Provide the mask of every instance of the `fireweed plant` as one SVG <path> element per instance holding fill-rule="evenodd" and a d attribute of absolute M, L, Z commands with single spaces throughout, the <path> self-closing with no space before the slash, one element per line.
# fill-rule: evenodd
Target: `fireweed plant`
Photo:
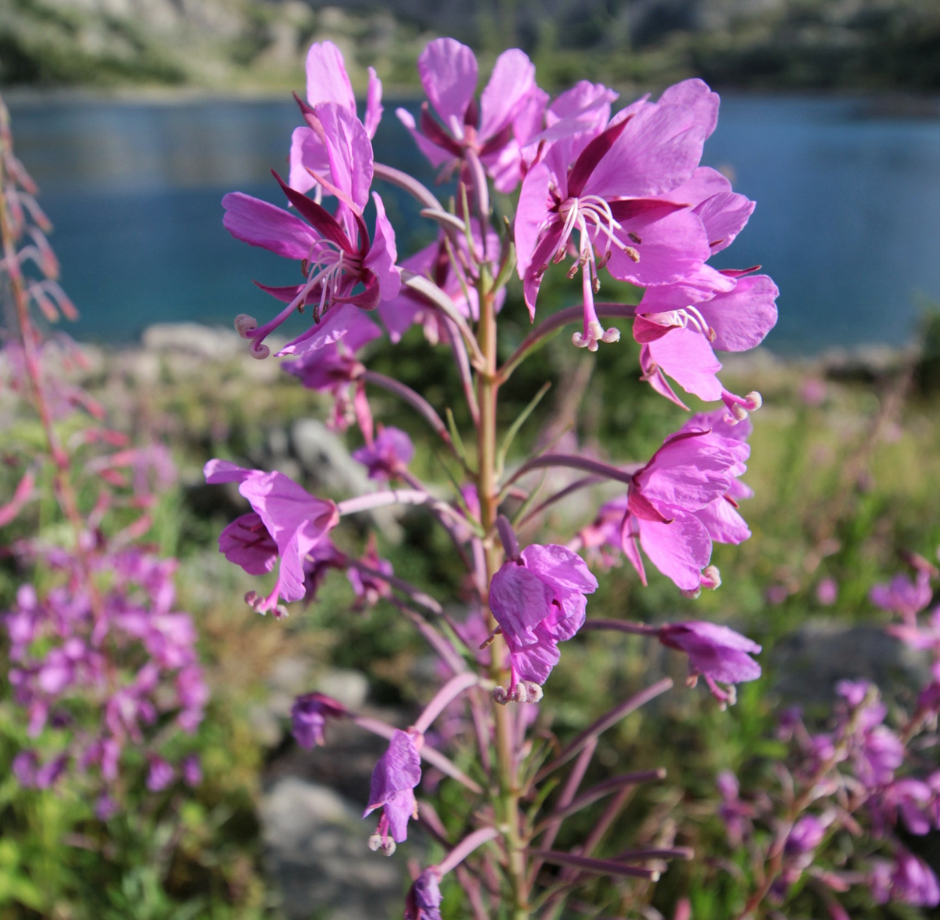
<path fill-rule="evenodd" d="M 925 835 L 940 829 L 940 773 L 936 761 L 937 723 L 940 712 L 940 606 L 923 615 L 932 602 L 938 569 L 917 554 L 908 554 L 915 578 L 899 574 L 888 584 L 875 585 L 870 594 L 871 602 L 895 618 L 885 631 L 931 660 L 928 679 L 915 695 L 890 707 L 882 700 L 878 686 L 868 681 L 840 681 L 835 688 L 837 699 L 827 724 L 820 726 L 796 708 L 786 709 L 777 720 L 777 740 L 786 746 L 786 755 L 773 762 L 749 763 L 747 780 L 728 770 L 718 776 L 719 809 L 730 846 L 742 857 L 729 862 L 745 904 L 738 919 L 776 915 L 802 894 L 811 898 L 835 920 L 848 920 L 852 913 L 854 891 L 866 891 L 878 905 L 892 900 L 924 908 L 940 905 L 940 884 L 932 868 L 917 853 L 930 854 Z"/>
<path fill-rule="evenodd" d="M 189 614 L 175 610 L 174 559 L 162 559 L 140 539 L 150 530 L 158 493 L 176 480 L 168 450 L 159 445 L 132 446 L 126 435 L 108 428 L 103 408 L 67 378 L 67 371 L 81 365 L 84 357 L 64 335 L 43 341 L 32 316 L 37 308 L 49 323 L 78 315 L 56 280 L 59 266 L 45 236 L 51 226 L 36 201 L 36 187 L 13 152 L 8 112 L 0 99 L 0 233 L 3 249 L 0 265 L 0 294 L 10 322 L 0 352 L 2 372 L 3 462 L 20 479 L 11 499 L 0 508 L 0 524 L 5 530 L 4 551 L 29 578 L 18 589 L 14 606 L 2 615 L 9 642 L 9 678 L 15 702 L 25 710 L 27 745 L 13 760 L 12 773 L 23 787 L 47 789 L 69 774 L 93 803 L 97 818 L 105 821 L 124 807 L 125 794 L 138 780 L 153 794 L 179 783 L 198 785 L 202 768 L 184 738 L 199 727 L 208 693 L 196 652 L 196 631 Z M 23 526 L 11 536 L 13 522 Z"/>
<path fill-rule="evenodd" d="M 703 143 L 716 127 L 719 98 L 699 79 L 669 87 L 655 103 L 647 95 L 614 113 L 615 92 L 583 81 L 553 100 L 535 84 L 534 66 L 519 49 L 502 53 L 479 99 L 477 62 L 469 47 L 439 38 L 423 51 L 417 65 L 428 98 L 417 121 L 402 109 L 397 114 L 442 178 L 456 178 L 457 194 L 447 207 L 413 177 L 374 161 L 371 139 L 382 113 L 380 83 L 372 72 L 362 122 L 341 55 L 332 43 L 314 44 L 308 55 L 306 100 L 297 98 L 303 123 L 293 134 L 288 181 L 274 174 L 289 207 L 282 208 L 236 191 L 224 197 L 224 225 L 235 237 L 300 264 L 301 283 L 264 289 L 285 306 L 267 323 L 240 314 L 234 324 L 258 359 L 271 354 L 267 339 L 289 316 L 310 310 L 310 327 L 278 350 L 288 372 L 336 401 L 330 424 L 341 430 L 357 422 L 366 445 L 355 454 L 380 490 L 337 503 L 308 493 L 285 475 L 212 459 L 204 470 L 209 483 L 234 483 L 252 509 L 223 530 L 219 549 L 251 575 L 275 574 L 273 587 L 246 595 L 256 612 L 285 616 L 288 602 L 311 601 L 329 569 L 345 571 L 363 608 L 384 596 L 398 607 L 439 657 L 447 678 L 406 731 L 368 718 L 319 693 L 304 695 L 293 706 L 294 733 L 302 745 L 323 744 L 331 720 L 346 719 L 389 740 L 375 767 L 364 815 L 374 817 L 370 848 L 391 855 L 417 819 L 444 849 L 443 859 L 414 873 L 404 912 L 410 920 L 440 918 L 442 878 L 454 871 L 476 917 L 557 917 L 569 895 L 593 878 L 656 880 L 668 858 L 691 858 L 687 848 L 667 846 L 598 857 L 594 852 L 634 786 L 663 777 L 663 771 L 624 773 L 583 791 L 581 785 L 601 733 L 673 685 L 668 678 L 619 703 L 563 746 L 547 744 L 538 730 L 538 706 L 562 644 L 587 629 L 640 633 L 688 656 L 690 683 L 701 677 L 723 706 L 734 700 L 734 684 L 758 677 L 757 645 L 726 627 L 697 621 L 658 626 L 586 617 L 587 598 L 599 585 L 586 560 L 605 565 L 624 555 L 644 582 L 647 561 L 690 597 L 721 582 L 710 560 L 712 541 L 739 543 L 750 535 L 737 504 L 750 492 L 739 480 L 749 456 L 747 413 L 761 406 L 758 393 L 739 396 L 722 387 L 715 350 L 742 351 L 757 345 L 776 322 L 776 286 L 756 269 L 716 270 L 707 260 L 731 244 L 755 207 L 717 171 L 700 165 Z M 684 410 L 674 385 L 717 407 L 691 418 L 650 457 L 624 466 L 548 447 L 513 468 L 506 463 L 509 448 L 536 401 L 504 432 L 497 430 L 497 402 L 519 364 L 562 328 L 577 324 L 572 346 L 595 351 L 620 339 L 611 319 L 630 321 L 645 381 Z M 440 602 L 396 576 L 371 541 L 360 559 L 334 545 L 331 534 L 346 517 L 389 505 L 425 505 L 448 534 L 465 565 L 472 615 L 459 623 Z M 359 349 L 386 333 L 394 344 L 414 324 L 422 325 L 430 346 L 448 348 L 462 384 L 472 428 L 458 430 L 451 407 L 436 407 L 403 383 L 365 368 Z M 427 422 L 451 460 L 454 489 L 449 499 L 432 492 L 408 469 L 414 448 L 403 431 L 374 424 L 367 391 L 372 386 L 397 396 Z M 622 489 L 569 544 L 521 544 L 518 535 L 558 500 L 605 480 Z M 406 190 L 437 229 L 437 240 L 401 262 L 376 180 Z M 463 788 L 469 815 L 460 834 L 415 796 L 426 763 Z M 501 364 L 499 315 L 512 273 L 520 277 L 532 330 Z M 571 280 L 580 275 L 580 305 L 543 316 L 537 307 L 540 281 L 551 263 L 565 263 Z M 563 821 L 606 796 L 614 801 L 582 844 L 570 852 L 553 849 Z M 644 290 L 639 306 L 597 301 L 605 273 Z M 503 194 L 519 189 L 515 217 L 495 215 L 489 181 Z M 539 486 L 552 468 L 574 470 L 581 476 L 551 495 Z M 464 732 L 431 732 L 454 714 L 466 716 Z"/>

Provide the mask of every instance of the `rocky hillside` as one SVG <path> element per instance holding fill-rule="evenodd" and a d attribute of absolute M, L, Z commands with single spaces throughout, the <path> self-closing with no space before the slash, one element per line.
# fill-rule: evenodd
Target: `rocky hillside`
<path fill-rule="evenodd" d="M 344 48 L 356 82 L 363 83 L 365 66 L 373 65 L 392 87 L 415 85 L 414 57 L 429 37 L 449 33 L 483 50 L 484 59 L 515 43 L 536 58 L 542 83 L 556 86 L 584 76 L 616 83 L 659 83 L 697 72 L 718 85 L 769 87 L 829 87 L 940 90 L 940 2 L 936 0 L 525 0 L 385 0 L 346 0 L 329 6 L 317 0 L 0 0 L 0 84 L 187 85 L 229 91 L 278 88 L 296 84 L 304 51 L 312 39 L 330 37 Z"/>

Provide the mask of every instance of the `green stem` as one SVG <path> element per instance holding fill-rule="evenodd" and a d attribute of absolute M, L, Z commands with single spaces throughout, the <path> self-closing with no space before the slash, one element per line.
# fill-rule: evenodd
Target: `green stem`
<path fill-rule="evenodd" d="M 478 429 L 478 488 L 483 529 L 488 535 L 484 543 L 487 586 L 503 561 L 502 545 L 494 537 L 499 501 L 496 471 L 497 455 L 496 420 L 499 385 L 496 380 L 497 364 L 497 346 L 495 300 L 493 293 L 481 291 L 481 303 L 479 333 L 483 361 L 477 376 L 480 421 Z M 494 705 L 498 789 L 494 804 L 507 855 L 507 870 L 512 888 L 512 920 L 529 920 L 530 912 L 526 867 L 525 846 L 521 833 L 519 780 L 514 754 L 511 712 L 506 706 Z M 491 648 L 490 678 L 498 685 L 507 686 L 510 676 L 506 667 L 507 649 L 503 637 L 497 636 Z M 497 626 L 490 613 L 491 629 Z"/>

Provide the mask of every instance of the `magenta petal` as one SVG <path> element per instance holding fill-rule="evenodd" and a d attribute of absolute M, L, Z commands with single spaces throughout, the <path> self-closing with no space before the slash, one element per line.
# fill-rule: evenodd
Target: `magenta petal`
<path fill-rule="evenodd" d="M 714 680 L 724 683 L 733 683 L 754 680 L 760 677 L 761 667 L 748 656 L 761 652 L 761 646 L 726 626 L 706 622 L 695 621 L 683 623 L 672 624 L 663 628 L 659 639 L 666 645 L 688 653 L 691 670 Z"/>
<path fill-rule="evenodd" d="M 713 502 L 695 513 L 705 526 L 711 538 L 715 542 L 737 545 L 750 538 L 751 533 L 743 518 L 727 498 L 723 497 Z"/>
<path fill-rule="evenodd" d="M 384 110 L 381 104 L 382 94 L 382 84 L 373 67 L 368 67 L 368 77 L 369 75 L 366 103 L 364 124 L 367 134 L 370 139 L 374 138 Z"/>
<path fill-rule="evenodd" d="M 229 482 L 242 482 L 257 471 L 245 469 L 229 461 L 213 459 L 205 464 L 203 472 L 207 482 L 211 484 L 217 484 Z"/>
<path fill-rule="evenodd" d="M 537 683 L 541 685 L 547 680 L 554 666 L 560 660 L 560 654 L 556 644 L 552 638 L 540 632 L 535 643 L 522 647 L 516 647 L 510 643 L 512 665 L 520 679 Z"/>
<path fill-rule="evenodd" d="M 685 94 L 692 100 L 691 104 L 677 104 L 666 100 L 669 90 L 660 102 L 640 109 L 627 125 L 622 135 L 594 170 L 584 192 L 604 197 L 656 195 L 671 191 L 689 178 L 699 163 L 705 138 L 712 132 L 717 114 L 717 94 L 711 93 L 701 80 L 685 82 L 697 84 L 697 89 Z"/>
<path fill-rule="evenodd" d="M 282 181 L 278 173 L 272 170 L 274 176 L 288 200 L 307 221 L 325 238 L 331 240 L 341 247 L 349 254 L 355 254 L 355 250 L 343 229 L 332 215 L 323 207 Z M 308 252 L 305 257 L 310 257 Z"/>
<path fill-rule="evenodd" d="M 520 279 L 524 279 L 527 271 L 532 263 L 542 228 L 550 214 L 548 210 L 549 190 L 554 178 L 548 166 L 543 163 L 539 163 L 529 170 L 522 184 L 514 224 L 514 240 L 516 248 L 517 270 Z"/>
<path fill-rule="evenodd" d="M 411 113 L 403 108 L 397 108 L 396 115 L 400 121 L 410 133 L 421 151 L 434 167 L 439 167 L 448 161 L 453 159 L 453 153 L 449 150 L 441 148 L 429 140 L 417 129 L 415 120 Z"/>
<path fill-rule="evenodd" d="M 562 239 L 563 223 L 559 220 L 555 220 L 544 232 L 534 252 L 529 266 L 524 278 L 524 298 L 530 314 L 530 318 L 534 318 L 537 296 L 544 273 L 558 249 Z"/>
<path fill-rule="evenodd" d="M 277 546 L 266 530 L 258 513 L 252 512 L 241 516 L 224 528 L 219 537 L 219 549 L 228 561 L 240 566 L 247 573 L 253 575 L 261 575 L 271 571 L 275 564 L 278 554 Z"/>
<path fill-rule="evenodd" d="M 314 230 L 296 216 L 269 203 L 240 192 L 225 194 L 222 204 L 226 211 L 223 220 L 224 227 L 236 238 L 255 246 L 267 249 L 283 257 L 299 260 L 307 258 L 311 248 L 319 239 Z"/>
<path fill-rule="evenodd" d="M 690 432 L 670 435 L 644 468 L 635 475 L 634 486 L 660 510 L 697 511 L 724 495 L 734 478 L 745 471 L 744 462 L 749 457 L 750 447 L 744 442 L 725 439 L 708 432 Z"/>
<path fill-rule="evenodd" d="M 306 79 L 308 104 L 315 107 L 322 103 L 335 103 L 355 113 L 356 107 L 355 96 L 345 66 L 343 55 L 334 42 L 312 43 L 306 58 Z"/>
<path fill-rule="evenodd" d="M 712 300 L 698 305 L 698 309 L 716 334 L 713 347 L 723 350 L 736 352 L 748 350 L 759 345 L 777 322 L 777 309 L 775 301 L 780 292 L 772 279 L 765 275 L 751 275 L 738 280 L 736 287 L 730 292 L 717 294 Z"/>
<path fill-rule="evenodd" d="M 475 55 L 471 49 L 451 38 L 440 38 L 430 42 L 418 58 L 418 69 L 421 81 L 429 100 L 447 127 L 453 130 L 455 126 L 461 131 L 467 108 L 476 91 L 478 71 Z"/>
<path fill-rule="evenodd" d="M 692 514 L 678 514 L 672 523 L 664 524 L 643 520 L 639 525 L 640 544 L 649 559 L 660 572 L 671 579 L 680 589 L 693 591 L 700 588 L 701 570 L 709 563 L 712 544 L 705 526 Z"/>
<path fill-rule="evenodd" d="M 722 387 L 716 376 L 721 367 L 707 339 L 701 333 L 685 328 L 674 328 L 669 334 L 646 345 L 651 359 L 664 373 L 676 381 L 685 391 L 693 394 L 706 401 L 715 401 L 721 399 Z"/>
<path fill-rule="evenodd" d="M 520 647 L 533 644 L 537 639 L 533 631 L 551 613 L 552 591 L 542 580 L 523 565 L 511 561 L 504 564 L 493 577 L 490 590 L 489 603 L 492 612 L 507 638 L 511 637 Z"/>
<path fill-rule="evenodd" d="M 747 223 L 756 206 L 755 202 L 740 194 L 729 192 L 721 192 L 704 201 L 695 208 L 695 212 L 702 220 L 705 225 L 711 250 L 714 254 L 728 247 Z"/>
<path fill-rule="evenodd" d="M 321 140 L 313 130 L 308 127 L 299 127 L 293 130 L 290 152 L 289 186 L 304 195 L 318 184 L 310 173 L 310 169 L 329 178 L 329 159 L 327 151 Z"/>
<path fill-rule="evenodd" d="M 510 124 L 535 86 L 535 67 L 524 52 L 514 48 L 504 52 L 498 57 L 489 80 L 481 95 L 481 121 L 478 136 L 484 141 L 496 135 Z"/>
<path fill-rule="evenodd" d="M 350 330 L 361 324 L 365 318 L 361 310 L 353 304 L 345 303 L 338 303 L 328 309 L 319 322 L 303 333 L 278 352 L 278 356 L 292 355 L 299 356 L 315 351 L 337 342 L 346 336 Z"/>
<path fill-rule="evenodd" d="M 363 262 L 364 266 L 373 272 L 378 280 L 382 300 L 390 300 L 398 295 L 401 287 L 401 278 L 399 269 L 395 265 L 397 258 L 396 240 L 394 230 L 387 217 L 383 201 L 378 193 L 372 192 L 376 208 L 375 236 L 368 254 Z"/>
<path fill-rule="evenodd" d="M 598 586 L 598 581 L 578 554 L 563 546 L 554 544 L 545 545 L 531 544 L 522 551 L 521 556 L 528 570 L 539 576 L 542 580 L 550 585 L 588 593 L 594 592 Z"/>
<path fill-rule="evenodd" d="M 361 210 L 367 203 L 373 176 L 373 154 L 372 145 L 365 128 L 354 112 L 333 104 L 323 104 L 317 107 L 317 114 L 321 121 L 326 136 L 332 183 L 352 201 Z"/>
<path fill-rule="evenodd" d="M 616 231 L 617 238 L 626 246 L 631 247 L 638 256 L 638 262 L 616 246 L 612 246 L 607 268 L 613 277 L 642 286 L 666 284 L 683 280 L 699 271 L 710 253 L 704 226 L 699 218 L 689 209 L 664 212 L 657 210 L 648 210 L 630 219 L 621 220 L 623 231 Z M 592 237 L 601 252 L 607 247 L 604 233 L 595 230 Z"/>

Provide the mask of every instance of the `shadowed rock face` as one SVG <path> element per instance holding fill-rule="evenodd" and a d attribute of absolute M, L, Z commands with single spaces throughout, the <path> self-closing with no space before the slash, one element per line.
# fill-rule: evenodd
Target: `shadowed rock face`
<path fill-rule="evenodd" d="M 919 653 L 887 634 L 880 626 L 861 626 L 847 627 L 836 622 L 819 621 L 807 624 L 776 643 L 770 656 L 770 663 L 777 677 L 773 688 L 786 702 L 809 706 L 829 704 L 835 699 L 835 684 L 841 680 L 867 680 L 877 684 L 884 694 L 914 694 L 929 681 L 929 656 L 925 653 Z"/>
<path fill-rule="evenodd" d="M 288 776 L 277 781 L 265 796 L 261 807 L 266 866 L 269 876 L 282 893 L 282 910 L 290 920 L 305 920 L 312 916 L 328 916 L 333 920 L 360 920 L 393 915 L 395 904 L 400 903 L 403 886 L 403 864 L 368 851 L 367 841 L 370 830 L 353 805 L 328 787 L 307 782 L 296 777 Z"/>

